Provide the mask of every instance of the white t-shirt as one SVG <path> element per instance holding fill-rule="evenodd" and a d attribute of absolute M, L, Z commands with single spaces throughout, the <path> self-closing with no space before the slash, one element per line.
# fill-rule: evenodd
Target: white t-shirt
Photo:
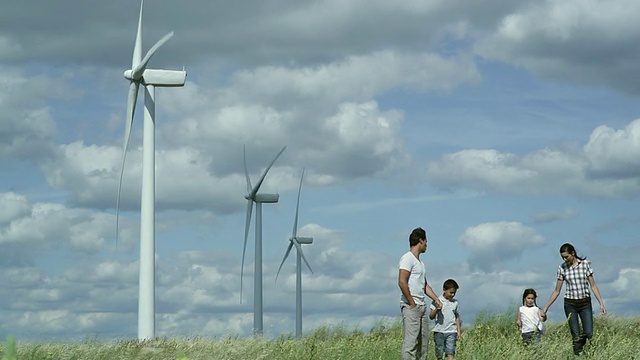
<path fill-rule="evenodd" d="M 426 295 L 424 290 L 426 285 L 426 270 L 424 263 L 420 260 L 416 258 L 414 254 L 409 251 L 401 257 L 398 267 L 405 270 L 409 271 L 410 275 L 409 274 L 408 284 L 411 295 L 417 305 L 426 305 L 424 300 Z M 406 304 L 410 303 L 401 292 L 401 302 Z"/>
<path fill-rule="evenodd" d="M 520 317 L 522 325 L 521 331 L 524 333 L 532 332 L 536 330 L 536 327 L 540 332 L 544 331 L 544 325 L 539 315 L 539 308 L 536 306 L 529 307 L 525 306 L 521 306 L 519 309 Z"/>
<path fill-rule="evenodd" d="M 432 330 L 433 332 L 446 333 L 457 333 L 456 318 L 459 315 L 458 302 L 455 298 L 451 300 L 447 300 L 444 296 L 440 296 L 439 298 L 443 305 L 442 309 L 436 314 L 434 326 Z M 430 309 L 436 309 L 435 304 L 432 302 Z"/>

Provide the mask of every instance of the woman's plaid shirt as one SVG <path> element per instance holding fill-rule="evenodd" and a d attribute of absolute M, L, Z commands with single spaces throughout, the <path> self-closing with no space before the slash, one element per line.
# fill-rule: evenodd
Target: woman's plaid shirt
<path fill-rule="evenodd" d="M 558 268 L 557 275 L 557 280 L 562 280 L 566 282 L 566 287 L 565 298 L 570 299 L 582 299 L 590 297 L 590 285 L 587 277 L 593 274 L 593 271 L 589 260 L 585 259 L 583 260 L 578 260 L 578 263 L 574 266 L 567 264 L 566 262 L 561 264 Z"/>

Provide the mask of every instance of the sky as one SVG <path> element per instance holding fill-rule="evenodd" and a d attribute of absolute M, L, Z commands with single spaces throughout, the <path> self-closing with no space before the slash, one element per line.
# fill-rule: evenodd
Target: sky
<path fill-rule="evenodd" d="M 524 288 L 535 287 L 542 307 L 553 290 L 561 245 L 569 241 L 589 260 L 610 316 L 637 316 L 640 312 L 640 261 L 638 257 L 640 174 L 640 22 L 639 1 L 481 1 L 412 0 L 399 2 L 371 0 L 181 1 L 149 0 L 144 4 L 143 53 L 170 30 L 175 34 L 152 58 L 149 68 L 187 70 L 185 87 L 156 89 L 156 335 L 161 336 L 250 336 L 253 324 L 253 225 L 249 236 L 240 303 L 240 280 L 246 205 L 243 148 L 253 183 L 283 146 L 288 146 L 267 176 L 260 191 L 280 193 L 280 202 L 263 206 L 264 330 L 266 337 L 295 332 L 295 256 L 288 257 L 276 283 L 275 276 L 291 236 L 301 172 L 306 169 L 300 200 L 298 235 L 314 237 L 303 249 L 314 272 L 303 269 L 303 326 L 305 334 L 325 325 L 365 330 L 400 317 L 397 261 L 409 249 L 408 236 L 413 228 L 422 227 L 428 231 L 428 251 L 420 257 L 426 263 L 428 282 L 439 293 L 446 278 L 456 279 L 463 325 L 469 326 L 480 311 L 504 311 L 520 304 Z M 117 247 L 115 232 L 117 192 L 122 156 L 128 83 L 122 73 L 130 67 L 140 5 L 137 1 L 23 1 L 4 4 L 0 17 L 0 248 L 0 336 L 12 335 L 25 340 L 127 339 L 137 337 L 137 315 L 143 101 L 139 101 L 124 172 Z M 563 319 L 561 298 L 549 310 L 551 322 Z"/>

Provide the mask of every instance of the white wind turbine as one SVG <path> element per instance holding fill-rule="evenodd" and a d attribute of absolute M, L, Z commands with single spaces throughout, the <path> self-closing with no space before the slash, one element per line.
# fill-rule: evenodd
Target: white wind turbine
<path fill-rule="evenodd" d="M 122 165 L 118 189 L 116 221 L 116 242 L 117 238 L 120 198 L 126 153 L 128 148 L 139 88 L 141 84 L 145 90 L 143 136 L 143 157 L 141 203 L 140 249 L 139 297 L 138 316 L 138 339 L 143 340 L 155 338 L 155 87 L 180 87 L 184 85 L 186 78 L 186 71 L 182 71 L 158 69 L 146 69 L 149 61 L 156 51 L 168 40 L 173 36 L 173 32 L 168 33 L 149 50 L 142 59 L 142 22 L 143 0 L 141 2 L 137 33 L 134 46 L 131 69 L 124 71 L 124 77 L 130 81 L 127 108 L 125 133 L 123 149 Z"/>
<path fill-rule="evenodd" d="M 243 272 L 248 234 L 252 215 L 253 203 L 256 204 L 255 243 L 254 282 L 254 310 L 253 333 L 260 336 L 263 332 L 263 299 L 262 276 L 262 203 L 277 203 L 279 199 L 279 194 L 258 194 L 259 189 L 265 178 L 268 172 L 275 162 L 287 147 L 285 145 L 266 169 L 265 169 L 256 185 L 252 188 L 246 163 L 246 150 L 243 150 L 244 165 L 247 185 L 247 195 L 244 197 L 248 200 L 247 205 L 244 240 L 241 270 L 241 280 L 240 301 L 242 301 Z"/>
<path fill-rule="evenodd" d="M 296 209 L 292 234 L 289 240 L 290 241 L 276 276 L 276 281 L 284 263 L 294 246 L 296 247 L 297 258 L 296 259 L 296 337 L 300 337 L 302 334 L 302 284 L 301 261 L 302 259 L 313 274 L 313 272 L 302 250 L 301 244 L 313 244 L 313 237 L 301 237 L 297 236 L 297 231 L 299 208 L 300 196 L 304 175 L 304 168 L 303 170 L 299 187 Z"/>

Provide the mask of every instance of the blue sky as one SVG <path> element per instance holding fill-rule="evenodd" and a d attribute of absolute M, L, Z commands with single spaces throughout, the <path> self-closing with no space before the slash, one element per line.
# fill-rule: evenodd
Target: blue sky
<path fill-rule="evenodd" d="M 470 324 L 478 310 L 503 310 L 518 303 L 524 288 L 535 287 L 543 304 L 553 290 L 561 243 L 570 242 L 590 260 L 610 315 L 637 316 L 640 273 L 637 206 L 640 193 L 640 132 L 638 24 L 640 5 L 630 1 L 518 2 L 498 0 L 463 6 L 447 1 L 410 1 L 400 4 L 377 1 L 245 1 L 240 3 L 154 0 L 145 2 L 143 52 L 170 30 L 176 35 L 155 54 L 150 67 L 188 70 L 186 87 L 156 90 L 156 199 L 157 335 L 164 336 L 251 334 L 252 320 L 253 247 L 250 240 L 244 274 L 244 302 L 239 304 L 241 259 L 246 205 L 242 149 L 246 144 L 249 172 L 254 181 L 283 145 L 288 146 L 267 177 L 262 190 L 280 193 L 280 203 L 263 205 L 265 333 L 294 332 L 295 296 L 295 259 L 290 256 L 275 284 L 275 275 L 291 235 L 300 172 L 305 168 L 298 234 L 315 238 L 303 249 L 315 273 L 304 271 L 304 330 L 338 324 L 366 329 L 399 316 L 397 261 L 408 248 L 407 234 L 418 225 L 428 230 L 430 247 L 423 256 L 432 286 L 437 290 L 448 277 L 458 280 L 463 322 Z M 119 246 L 115 246 L 115 203 L 121 160 L 128 83 L 121 74 L 129 67 L 140 4 L 120 0 L 96 3 L 73 0 L 55 3 L 24 1 L 6 6 L 0 17 L 0 238 L 2 248 L 0 296 L 0 333 L 26 339 L 132 338 L 136 336 L 142 111 L 137 111 L 124 177 Z M 562 319 L 560 300 L 549 310 L 552 321 Z"/>

